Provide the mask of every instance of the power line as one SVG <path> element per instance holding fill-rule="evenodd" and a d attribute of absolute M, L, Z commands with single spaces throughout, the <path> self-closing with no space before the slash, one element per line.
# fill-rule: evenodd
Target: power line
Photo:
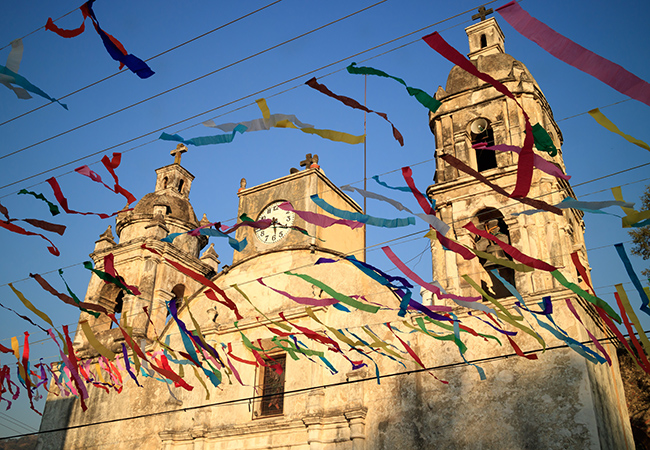
<path fill-rule="evenodd" d="M 251 59 L 320 30 L 388 1 L 389 0 L 381 0 L 376 3 L 316 28 L 258 52 L 243 58 L 181 84 L 129 105 L 67 130 L 4 155 L 0 156 L 0 160 L 19 153 L 31 148 L 87 126 L 146 102 L 171 92 L 219 72 Z"/>
<path fill-rule="evenodd" d="M 344 381 L 296 389 L 284 392 L 284 396 L 299 394 L 319 389 L 337 387 L 377 380 L 438 370 L 450 369 L 471 364 L 486 363 L 517 356 L 516 352 L 503 355 L 498 355 L 471 360 L 421 368 L 370 377 Z M 4 440 L 22 437 L 70 430 L 131 420 L 190 411 L 219 406 L 223 406 L 259 400 L 277 394 L 257 395 L 202 405 L 190 406 L 176 409 L 136 415 L 59 428 L 0 438 L 0 440 Z M 566 343 L 554 346 L 525 351 L 522 353 L 525 355 L 548 351 L 570 348 Z M 612 337 L 598 339 L 599 342 L 608 341 L 613 342 Z M 593 343 L 590 339 L 579 343 L 586 345 Z M 629 333 L 623 336 L 628 337 Z"/>
<path fill-rule="evenodd" d="M 99 151 L 89 154 L 30 176 L 24 178 L 0 187 L 0 190 L 53 171 L 79 162 L 90 157 L 95 156 L 129 143 L 188 121 L 238 102 L 258 95 L 262 93 L 312 74 L 323 69 L 327 68 L 399 40 L 411 35 L 425 30 L 472 11 L 477 8 L 473 8 L 455 15 L 391 40 L 354 54 L 317 68 L 255 92 L 186 118 L 122 142 L 105 148 Z M 122 152 L 124 153 L 158 141 L 158 138 L 131 148 Z M 493 0 L 482 5 L 484 6 L 495 2 L 497 0 Z M 283 92 L 302 86 L 301 84 Z M 14 193 L 11 193 L 0 197 L 3 198 Z M 241 109 L 241 107 L 234 110 L 233 111 Z"/>
<path fill-rule="evenodd" d="M 42 26 L 32 31 L 20 38 L 21 40 L 45 28 Z M 78 10 L 79 9 L 78 7 L 74 9 L 54 20 L 52 21 L 55 22 L 61 19 Z M 2 50 L 10 46 L 11 42 L 0 48 L 0 50 Z"/>
<path fill-rule="evenodd" d="M 147 62 L 152 60 L 181 47 L 208 35 L 250 16 L 282 1 L 283 0 L 277 0 L 256 10 L 255 10 L 202 34 L 173 47 L 145 60 Z M 110 75 L 58 98 L 62 100 L 82 91 L 123 73 L 128 73 L 128 71 L 119 71 Z M 29 114 L 51 105 L 52 102 L 41 105 L 31 110 L 0 123 L 0 126 L 4 125 Z"/>

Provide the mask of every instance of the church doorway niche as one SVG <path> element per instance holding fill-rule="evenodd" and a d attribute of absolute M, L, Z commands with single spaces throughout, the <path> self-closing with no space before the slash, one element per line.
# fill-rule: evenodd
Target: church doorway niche
<path fill-rule="evenodd" d="M 492 298 L 499 299 L 507 297 L 512 295 L 506 287 L 493 273 L 493 270 L 497 272 L 499 276 L 512 285 L 516 287 L 514 270 L 510 268 L 502 266 L 479 256 L 479 262 L 485 270 L 488 277 L 481 280 L 481 286 Z M 477 213 L 473 221 L 478 229 L 488 232 L 500 240 L 508 244 L 511 244 L 509 230 L 500 211 L 494 208 L 485 208 Z M 483 252 L 488 253 L 500 259 L 512 260 L 512 258 L 506 253 L 495 243 L 485 238 L 476 236 L 475 241 L 475 248 Z"/>
<path fill-rule="evenodd" d="M 494 146 L 495 143 L 493 130 L 489 121 L 484 118 L 477 118 L 470 125 L 471 146 L 481 143 L 487 146 Z M 477 169 L 480 172 L 488 170 L 497 167 L 496 152 L 492 150 L 486 150 L 482 148 L 475 148 L 476 153 Z"/>
<path fill-rule="evenodd" d="M 178 184 L 178 193 L 183 193 L 184 181 L 185 180 L 181 179 Z"/>
<path fill-rule="evenodd" d="M 166 177 L 164 177 L 162 181 L 162 189 L 166 189 L 167 187 L 168 182 L 168 178 Z"/>

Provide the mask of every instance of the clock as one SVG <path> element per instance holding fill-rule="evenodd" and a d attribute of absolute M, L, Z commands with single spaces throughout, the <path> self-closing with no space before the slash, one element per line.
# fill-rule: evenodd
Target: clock
<path fill-rule="evenodd" d="M 255 234 L 258 240 L 265 244 L 274 244 L 285 238 L 288 234 L 295 219 L 295 213 L 291 211 L 286 211 L 279 208 L 280 204 L 285 203 L 285 201 L 278 201 L 268 205 L 258 216 L 257 220 L 269 219 L 272 221 L 272 225 L 265 229 L 255 229 Z"/>

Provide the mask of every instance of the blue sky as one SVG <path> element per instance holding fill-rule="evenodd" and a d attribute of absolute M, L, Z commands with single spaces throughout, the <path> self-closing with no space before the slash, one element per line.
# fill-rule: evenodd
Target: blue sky
<path fill-rule="evenodd" d="M 73 210 L 110 213 L 124 206 L 123 198 L 71 171 L 87 163 L 107 181 L 111 178 L 98 163 L 104 153 L 123 152 L 122 165 L 117 171 L 122 184 L 139 198 L 154 189 L 155 169 L 171 163 L 174 144 L 158 140 L 159 129 L 189 138 L 214 133 L 199 123 L 213 117 L 216 123 L 251 120 L 262 116 L 253 100 L 265 96 L 272 113 L 296 114 L 302 122 L 354 134 L 363 134 L 363 115 L 303 85 L 313 75 L 335 92 L 363 102 L 364 80 L 343 70 L 351 61 L 379 68 L 433 94 L 440 84 L 444 87 L 451 65 L 419 39 L 435 30 L 464 54 L 469 50 L 464 30 L 477 3 L 468 1 L 436 2 L 388 0 L 354 16 L 89 125 L 84 124 L 175 87 L 371 5 L 372 1 L 345 2 L 336 0 L 325 2 L 285 0 L 148 62 L 156 74 L 145 81 L 126 71 L 64 100 L 70 110 L 52 104 L 0 126 L 0 157 L 74 128 L 80 128 L 0 160 L 0 186 L 0 201 L 15 218 L 39 218 L 68 226 L 65 236 L 51 238 L 61 251 L 59 258 L 47 253 L 45 241 L 0 230 L 0 303 L 24 313 L 25 309 L 5 284 L 11 282 L 58 324 L 76 324 L 78 313 L 42 291 L 27 275 L 41 272 L 59 290 L 65 289 L 54 271 L 62 266 L 73 290 L 82 297 L 91 274 L 80 265 L 92 250 L 96 239 L 114 219 L 62 214 L 51 218 L 44 203 L 15 193 L 23 187 L 54 197 L 45 179 L 56 175 Z M 497 17 L 506 37 L 506 51 L 527 65 L 546 96 L 564 136 L 563 154 L 579 200 L 612 200 L 609 187 L 623 185 L 624 199 L 637 202 L 650 173 L 646 167 L 596 181 L 591 181 L 650 161 L 650 153 L 601 128 L 586 112 L 596 106 L 626 133 L 648 142 L 648 106 L 627 98 L 599 81 L 553 58 Z M 232 224 L 237 213 L 239 179 L 245 176 L 250 187 L 288 174 L 309 153 L 317 153 L 325 173 L 339 186 L 363 180 L 363 147 L 337 143 L 288 129 L 238 135 L 232 144 L 191 148 L 183 157 L 183 166 L 196 176 L 190 197 L 197 215 Z M 19 73 L 57 99 L 117 72 L 118 64 L 110 58 L 88 20 L 86 33 L 68 40 L 42 29 L 48 17 L 56 18 L 80 6 L 80 2 L 34 0 L 28 8 L 17 1 L 6 5 L 0 20 L 0 47 L 41 27 L 23 40 L 25 50 Z M 102 27 L 120 40 L 129 52 L 145 60 L 272 2 L 196 2 L 98 0 L 93 7 Z M 542 2 L 524 1 L 522 7 L 566 37 L 621 65 L 643 79 L 650 80 L 647 22 L 650 4 L 642 1 Z M 390 184 L 403 184 L 399 167 L 413 165 L 415 183 L 423 190 L 432 183 L 434 139 L 428 128 L 427 111 L 392 80 L 368 77 L 367 107 L 387 113 L 406 139 L 402 148 L 393 140 L 388 124 L 374 114 L 367 117 L 368 176 L 379 174 Z M 594 284 L 600 297 L 613 302 L 614 284 L 629 282 L 612 244 L 630 240 L 617 217 L 586 215 L 586 237 Z M 424 238 L 391 243 L 400 257 L 424 278 L 431 279 L 431 261 Z M 0 123 L 45 104 L 45 99 L 18 100 L 12 92 L 0 86 Z M 10 338 L 29 330 L 33 341 L 43 341 L 43 333 L 7 312 L 0 315 L 0 342 L 7 346 Z M 4 413 L 37 427 L 40 419 L 21 398 L 9 412 L 0 413 L 0 435 L 13 435 Z M 406 231 L 368 230 L 369 246 L 426 228 L 421 224 Z M 53 345 L 34 343 L 32 359 L 57 360 Z M 223 241 L 213 241 L 223 264 L 231 262 L 233 252 Z M 77 28 L 82 18 L 78 10 L 56 23 L 63 28 Z M 377 249 L 368 252 L 368 261 L 386 269 L 393 267 Z M 393 210 L 370 201 L 368 213 L 394 218 Z M 417 208 L 412 197 L 368 187 Z M 369 49 L 437 22 L 442 23 L 373 50 Z M 97 151 L 97 156 L 21 181 Z M 649 264 L 635 257 L 631 260 L 638 273 Z M 630 284 L 625 284 L 633 304 L 639 301 Z M 10 48 L 0 49 L 0 62 L 4 63 Z M 170 125 L 200 115 L 178 125 Z"/>

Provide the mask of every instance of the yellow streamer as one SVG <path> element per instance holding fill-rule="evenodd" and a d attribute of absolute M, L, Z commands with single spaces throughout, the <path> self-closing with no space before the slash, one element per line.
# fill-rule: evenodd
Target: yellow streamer
<path fill-rule="evenodd" d="M 256 102 L 262 113 L 264 119 L 270 119 L 270 111 L 264 98 L 259 98 L 261 99 L 256 100 Z"/>
<path fill-rule="evenodd" d="M 631 143 L 649 151 L 650 151 L 650 145 L 642 141 L 622 132 L 618 127 L 614 124 L 596 108 L 588 112 L 598 123 L 609 131 L 619 135 Z"/>
<path fill-rule="evenodd" d="M 320 324 L 324 326 L 329 330 L 340 340 L 348 345 L 352 347 L 363 346 L 363 344 L 359 341 L 353 341 L 341 332 L 335 328 L 327 326 L 321 321 L 317 317 L 311 307 L 306 307 L 305 310 L 309 317 L 310 317 L 315 321 Z"/>
<path fill-rule="evenodd" d="M 27 308 L 38 316 L 52 327 L 57 333 L 62 343 L 65 343 L 65 340 L 62 334 L 57 330 L 55 328 L 51 320 L 48 315 L 43 312 L 39 310 L 19 291 L 9 282 L 8 285 L 19 299 Z M 67 349 L 64 344 L 64 353 L 68 354 L 67 353 Z"/>
<path fill-rule="evenodd" d="M 19 344 L 18 340 L 16 336 L 15 336 L 11 338 L 11 345 L 13 352 L 14 350 L 14 355 L 19 362 L 20 360 L 20 351 Z"/>
<path fill-rule="evenodd" d="M 342 142 L 350 144 L 362 144 L 365 140 L 365 134 L 357 136 L 342 132 L 324 129 L 305 128 L 301 128 L 300 131 L 310 134 L 315 134 L 323 138 L 334 141 Z"/>
<path fill-rule="evenodd" d="M 628 316 L 630 320 L 634 325 L 639 335 L 639 338 L 647 354 L 650 354 L 650 342 L 644 332 L 639 320 L 634 311 L 629 301 L 626 293 L 624 289 L 622 284 L 616 284 L 615 286 L 620 299 L 623 305 L 624 309 Z"/>
<path fill-rule="evenodd" d="M 80 324 L 85 335 L 88 341 L 95 350 L 101 355 L 112 361 L 114 360 L 116 355 L 100 343 L 94 334 L 87 320 L 83 320 Z"/>
<path fill-rule="evenodd" d="M 626 215 L 626 216 L 622 218 L 622 226 L 627 229 L 636 223 L 646 219 L 650 219 L 650 210 L 642 211 L 638 211 L 632 208 L 625 207 L 621 206 L 621 208 Z M 611 190 L 616 200 L 624 202 L 621 187 L 620 186 L 616 187 L 612 187 Z"/>
<path fill-rule="evenodd" d="M 342 132 L 331 130 L 310 128 L 312 127 L 299 128 L 290 121 L 286 119 L 277 122 L 273 127 L 282 128 L 290 128 L 297 129 L 308 134 L 314 134 L 329 140 L 351 144 L 359 144 L 365 142 L 365 134 L 357 136 Z M 262 99 L 255 100 L 262 113 L 264 119 L 269 121 L 271 114 L 265 99 L 261 98 Z"/>

